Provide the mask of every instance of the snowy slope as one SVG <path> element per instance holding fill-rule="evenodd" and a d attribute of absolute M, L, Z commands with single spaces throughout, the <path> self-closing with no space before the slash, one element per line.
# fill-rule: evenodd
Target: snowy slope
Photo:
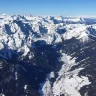
<path fill-rule="evenodd" d="M 71 59 L 73 57 L 71 57 L 64 53 L 62 53 L 61 61 L 65 62 L 64 63 L 61 68 L 59 72 L 58 73 L 58 77 L 57 77 L 55 82 L 54 82 L 52 86 L 51 82 L 52 83 L 50 79 L 55 77 L 53 76 L 55 75 L 50 76 L 45 80 L 47 81 L 43 84 L 43 88 L 41 85 L 42 89 L 38 91 L 40 91 L 42 95 L 43 96 L 63 96 L 61 95 L 68 96 L 81 96 L 81 93 L 80 95 L 79 91 L 81 88 L 82 87 L 86 85 L 89 85 L 91 83 L 88 79 L 88 77 L 84 76 L 79 77 L 78 74 L 80 71 L 84 69 L 83 67 L 73 70 L 75 71 L 70 71 L 73 66 L 77 65 L 75 61 L 75 58 Z M 53 72 L 50 73 L 50 74 L 51 75 Z"/>
<path fill-rule="evenodd" d="M 83 39 L 83 41 L 89 40 L 88 39 L 88 34 L 89 34 L 87 29 L 91 26 L 84 23 L 86 22 L 90 22 L 90 19 L 88 18 L 75 18 L 69 17 L 71 18 L 66 18 L 59 16 L 58 17 L 46 16 L 45 17 L 37 16 L 27 15 L 23 16 L 17 15 L 19 16 L 14 15 L 10 16 L 5 14 L 1 14 L 3 15 L 0 15 L 0 49 L 11 49 L 19 51 L 17 52 L 22 52 L 20 51 L 22 48 L 24 55 L 28 55 L 27 54 L 30 50 L 29 48 L 31 47 L 33 42 L 35 42 L 39 40 L 43 40 L 44 41 L 48 44 L 52 44 L 62 42 L 62 38 L 67 39 L 72 39 L 70 38 L 74 37 L 78 39 Z M 91 25 L 95 28 L 93 29 L 96 29 L 95 24 Z M 92 23 L 92 20 L 96 20 L 95 19 L 91 19 L 91 21 Z M 26 49 L 26 53 L 25 51 Z M 71 22 L 73 23 L 70 23 Z"/>

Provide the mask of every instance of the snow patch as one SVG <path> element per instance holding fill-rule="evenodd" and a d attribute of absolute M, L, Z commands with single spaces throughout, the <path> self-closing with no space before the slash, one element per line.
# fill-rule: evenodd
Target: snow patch
<path fill-rule="evenodd" d="M 0 93 L 0 96 L 6 96 L 2 93 Z"/>
<path fill-rule="evenodd" d="M 83 86 L 91 84 L 91 81 L 90 83 L 88 77 L 84 76 L 79 77 L 78 74 L 80 71 L 84 69 L 85 68 L 81 68 L 75 69 L 72 71 L 70 71 L 73 66 L 77 65 L 77 63 L 75 61 L 76 58 L 72 58 L 72 57 L 64 53 L 62 53 L 61 61 L 65 62 L 64 63 L 61 68 L 59 72 L 58 73 L 58 77 L 57 77 L 55 82 L 53 83 L 51 82 L 49 76 L 46 80 L 45 83 L 43 83 L 41 87 L 42 87 L 42 89 L 38 91 L 43 94 L 41 95 L 44 96 L 62 96 L 60 95 L 69 96 L 81 96 L 80 92 L 79 91 Z M 50 74 L 50 75 L 53 74 L 53 72 Z M 54 79 L 54 76 L 52 75 L 53 77 Z"/>

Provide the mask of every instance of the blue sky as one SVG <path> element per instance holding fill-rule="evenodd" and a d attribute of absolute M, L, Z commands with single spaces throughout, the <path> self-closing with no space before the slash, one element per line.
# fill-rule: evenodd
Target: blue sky
<path fill-rule="evenodd" d="M 96 0 L 0 0 L 0 14 L 6 13 L 7 14 L 26 14 L 41 15 L 56 15 L 71 16 L 80 16 L 85 15 L 92 16 L 96 16 Z"/>

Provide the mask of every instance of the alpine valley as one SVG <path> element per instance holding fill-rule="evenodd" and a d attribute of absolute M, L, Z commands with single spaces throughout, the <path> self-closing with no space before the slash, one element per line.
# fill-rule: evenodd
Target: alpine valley
<path fill-rule="evenodd" d="M 73 17 L 51 16 L 47 16 L 19 15 L 9 15 L 3 14 L 1 15 L 0 16 L 0 96 L 96 96 L 96 18 L 94 17 Z"/>

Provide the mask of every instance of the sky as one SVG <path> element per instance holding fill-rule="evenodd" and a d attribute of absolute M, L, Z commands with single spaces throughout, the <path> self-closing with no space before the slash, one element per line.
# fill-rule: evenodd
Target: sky
<path fill-rule="evenodd" d="M 0 0 L 0 14 L 4 14 L 5 13 L 10 15 L 13 14 L 18 14 L 22 15 L 25 14 L 40 15 L 56 15 L 71 16 L 96 16 L 96 0 Z"/>

